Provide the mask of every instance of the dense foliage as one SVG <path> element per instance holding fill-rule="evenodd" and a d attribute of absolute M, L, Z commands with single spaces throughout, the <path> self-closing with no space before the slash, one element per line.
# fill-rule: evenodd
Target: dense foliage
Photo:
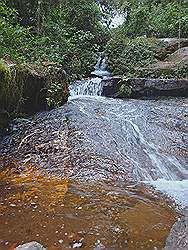
<path fill-rule="evenodd" d="M 64 0 L 51 0 L 47 1 L 41 0 L 5 0 L 0 2 L 0 58 L 16 62 L 39 64 L 43 62 L 54 62 L 60 64 L 67 72 L 71 78 L 77 78 L 88 74 L 91 70 L 96 60 L 96 55 L 98 51 L 104 50 L 107 42 L 106 52 L 109 58 L 109 68 L 115 73 L 130 73 L 134 67 L 146 66 L 155 60 L 155 48 L 160 44 L 152 43 L 151 39 L 146 39 L 146 37 L 179 37 L 177 36 L 187 37 L 188 33 L 188 24 L 187 5 L 186 1 L 154 0 L 145 0 L 141 1 L 133 0 Z M 124 24 L 116 29 L 108 30 L 109 25 L 103 25 L 102 20 L 109 24 L 112 18 L 118 11 L 124 14 L 125 18 Z"/>
<path fill-rule="evenodd" d="M 188 36 L 188 22 L 187 3 L 183 3 L 182 1 L 144 1 L 134 6 L 130 12 L 127 21 L 124 25 L 123 30 L 128 36 L 134 37 L 140 35 L 145 35 L 148 37 L 152 36 L 161 37 L 178 37 L 179 33 L 179 29 L 181 28 L 181 36 L 184 37 Z"/>
<path fill-rule="evenodd" d="M 0 2 L 0 57 L 16 61 L 30 63 L 40 63 L 46 61 L 55 62 L 62 65 L 70 76 L 77 77 L 88 73 L 95 62 L 96 53 L 105 39 L 105 29 L 100 23 L 100 11 L 97 4 L 92 0 L 82 0 L 80 1 L 70 0 L 63 3 L 55 1 L 49 1 L 47 5 L 45 1 L 25 1 L 18 0 L 14 1 L 8 1 L 7 4 Z M 12 7 L 16 8 L 14 11 Z"/>
<path fill-rule="evenodd" d="M 124 36 L 121 36 L 121 34 L 116 33 L 115 39 L 113 38 L 109 41 L 107 45 L 106 52 L 108 54 L 109 60 L 109 69 L 115 74 L 128 74 L 133 73 L 136 67 L 141 67 L 146 66 L 155 61 L 155 53 L 158 47 L 163 45 L 152 39 L 148 39 L 143 37 L 139 37 L 134 39 L 130 39 Z"/>
<path fill-rule="evenodd" d="M 118 11 L 125 14 L 125 21 L 123 27 L 121 27 L 121 31 L 127 36 L 132 37 L 142 36 L 144 35 L 148 37 L 152 36 L 159 37 L 178 37 L 181 28 L 181 37 L 188 37 L 188 14 L 187 10 L 188 6 L 188 2 L 183 0 L 178 1 L 176 0 L 144 0 L 140 1 L 136 0 L 100 0 L 101 3 L 105 12 L 109 14 L 110 13 L 113 15 Z"/>
<path fill-rule="evenodd" d="M 177 38 L 184 37 L 188 37 L 188 15 L 187 11 L 188 3 L 187 1 L 174 1 L 166 0 L 162 1 L 152 0 L 146 0 L 140 1 L 132 0 L 128 1 L 118 0 L 100 0 L 109 13 L 115 9 L 120 11 L 125 14 L 125 19 L 124 24 L 111 31 L 111 38 L 107 44 L 106 50 L 109 60 L 109 69 L 115 74 L 123 74 L 129 76 L 129 75 L 140 76 L 140 68 L 146 67 L 158 59 L 158 52 L 164 47 L 163 43 L 158 41 L 157 39 L 163 37 Z M 182 73 L 185 69 L 184 65 L 181 65 L 181 69 L 176 69 L 167 75 L 169 77 L 183 77 Z M 146 70 L 142 76 L 151 76 L 160 77 L 159 73 L 156 75 L 152 72 L 150 75 Z"/>

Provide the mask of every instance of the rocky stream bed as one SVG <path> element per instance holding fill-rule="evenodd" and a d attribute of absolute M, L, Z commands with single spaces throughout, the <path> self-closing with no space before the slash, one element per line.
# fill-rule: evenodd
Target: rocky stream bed
<path fill-rule="evenodd" d="M 4 138 L 0 147 L 0 164 L 2 168 L 0 175 L 1 182 L 0 211 L 0 250 L 14 249 L 18 245 L 26 242 L 37 241 L 49 249 L 72 249 L 76 248 L 87 249 L 131 249 L 163 249 L 166 244 L 166 249 L 187 249 L 187 233 L 188 175 L 187 147 L 188 137 L 188 101 L 187 97 L 175 98 L 163 97 L 149 100 L 115 99 L 98 96 L 102 94 L 102 78 L 95 78 L 74 83 L 70 89 L 71 96 L 68 103 L 57 109 L 39 113 L 27 119 L 17 119 L 13 122 L 9 135 Z"/>

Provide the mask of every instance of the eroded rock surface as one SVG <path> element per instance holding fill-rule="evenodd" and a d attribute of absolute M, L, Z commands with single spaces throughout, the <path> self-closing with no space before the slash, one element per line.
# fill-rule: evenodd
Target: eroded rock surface
<path fill-rule="evenodd" d="M 165 250 L 187 250 L 188 248 L 188 207 L 187 207 L 184 212 L 182 217 L 179 221 L 175 223 L 167 240 Z"/>

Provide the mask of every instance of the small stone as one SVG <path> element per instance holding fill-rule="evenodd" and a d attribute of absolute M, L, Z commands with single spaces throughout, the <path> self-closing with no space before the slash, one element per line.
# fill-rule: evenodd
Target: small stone
<path fill-rule="evenodd" d="M 61 244 L 64 242 L 61 238 L 58 242 Z"/>
<path fill-rule="evenodd" d="M 11 207 L 16 207 L 16 205 L 14 204 L 10 204 Z"/>
<path fill-rule="evenodd" d="M 31 243 L 27 243 L 23 245 L 21 245 L 15 248 L 15 250 L 46 250 L 46 248 L 45 248 L 40 244 L 37 242 L 29 242 Z"/>
<path fill-rule="evenodd" d="M 83 243 L 81 242 L 76 242 L 74 243 L 73 243 L 72 247 L 73 249 L 77 248 L 81 248 L 83 245 Z"/>

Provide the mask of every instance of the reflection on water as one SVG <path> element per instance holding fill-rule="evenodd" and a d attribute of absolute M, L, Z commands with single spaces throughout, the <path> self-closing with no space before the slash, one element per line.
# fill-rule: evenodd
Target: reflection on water
<path fill-rule="evenodd" d="M 95 183 L 72 181 L 57 177 L 53 175 L 46 175 L 42 174 L 33 167 L 23 166 L 21 173 L 15 165 L 5 169 L 0 176 L 1 181 L 0 214 L 0 249 L 7 249 L 14 243 L 21 243 L 36 240 L 49 247 L 57 246 L 57 249 L 65 249 L 76 246 L 76 243 L 84 249 L 152 249 L 155 247 L 162 247 L 172 225 L 175 221 L 177 215 L 172 207 L 151 189 L 147 189 L 143 186 L 129 185 L 125 183 L 115 183 L 102 181 Z"/>

